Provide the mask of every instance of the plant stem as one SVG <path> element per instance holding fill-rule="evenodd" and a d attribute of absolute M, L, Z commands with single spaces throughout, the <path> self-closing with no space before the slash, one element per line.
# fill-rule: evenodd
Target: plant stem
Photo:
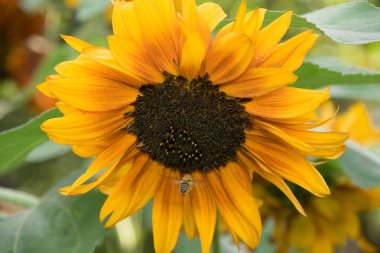
<path fill-rule="evenodd" d="M 219 222 L 217 218 L 214 234 L 213 239 L 213 253 L 219 253 L 221 252 L 220 248 L 220 244 L 219 239 L 220 239 L 219 234 Z"/>
<path fill-rule="evenodd" d="M 22 207 L 30 207 L 38 203 L 40 201 L 39 200 L 36 196 L 23 192 L 7 188 L 1 187 L 0 188 L 0 202 L 2 202 L 16 205 Z"/>

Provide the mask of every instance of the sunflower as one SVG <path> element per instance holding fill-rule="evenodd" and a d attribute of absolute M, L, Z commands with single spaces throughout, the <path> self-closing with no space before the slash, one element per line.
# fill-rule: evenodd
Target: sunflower
<path fill-rule="evenodd" d="M 72 9 L 76 9 L 78 7 L 79 1 L 77 0 L 64 0 L 65 5 L 70 8 Z"/>
<path fill-rule="evenodd" d="M 296 213 L 293 209 L 280 199 L 278 195 L 273 195 L 273 190 L 269 190 L 271 187 L 256 184 L 255 189 L 259 196 L 268 205 L 261 210 L 265 220 L 271 217 L 275 220 L 275 229 L 273 233 L 273 239 L 278 245 L 277 252 L 281 253 L 288 252 L 289 247 L 295 247 L 300 250 L 304 250 L 311 253 L 331 253 L 335 252 L 335 248 L 345 246 L 348 239 L 354 241 L 361 250 L 366 253 L 376 253 L 376 247 L 366 240 L 361 231 L 361 223 L 359 217 L 360 213 L 366 212 L 380 207 L 380 202 L 378 197 L 380 193 L 380 188 L 368 189 L 361 189 L 346 181 L 340 179 L 338 185 L 332 191 L 330 196 L 323 198 L 312 197 L 304 200 L 303 204 L 309 217 L 304 217 Z"/>
<path fill-rule="evenodd" d="M 318 36 L 311 31 L 306 31 L 284 42 L 280 43 L 290 24 L 292 13 L 287 12 L 266 27 L 262 28 L 265 10 L 259 8 L 246 13 L 246 2 L 242 2 L 235 21 L 225 26 L 212 38 L 212 32 L 226 16 L 218 4 L 210 2 L 197 6 L 193 0 L 184 0 L 181 5 L 170 0 L 136 0 L 132 2 L 115 1 L 112 20 L 114 34 L 108 37 L 110 49 L 97 47 L 73 37 L 63 36 L 67 43 L 81 53 L 75 60 L 61 63 L 56 68 L 58 74 L 49 76 L 46 82 L 39 85 L 39 89 L 47 95 L 59 99 L 57 106 L 65 116 L 46 121 L 41 128 L 57 143 L 71 145 L 75 153 L 84 157 L 96 157 L 85 173 L 71 185 L 60 190 L 65 195 L 81 195 L 96 187 L 109 196 L 100 211 L 100 218 L 109 227 L 139 210 L 153 198 L 153 226 L 154 244 L 156 252 L 169 252 L 174 248 L 182 225 L 189 238 L 200 235 L 202 252 L 209 252 L 216 222 L 217 210 L 225 222 L 235 242 L 243 241 L 251 249 L 257 245 L 261 232 L 261 223 L 257 203 L 252 196 L 251 176 L 254 170 L 281 188 L 303 213 L 302 208 L 285 183 L 284 178 L 295 182 L 320 197 L 330 192 L 323 179 L 306 156 L 335 158 L 345 150 L 343 143 L 347 136 L 336 132 L 326 133 L 309 131 L 325 122 L 317 119 L 315 110 L 329 98 L 328 90 L 315 91 L 286 86 L 296 81 L 295 70 L 299 67 Z"/>
<path fill-rule="evenodd" d="M 325 126 L 336 131 L 341 131 L 346 132 L 350 134 L 350 140 L 354 141 L 359 144 L 363 146 L 371 146 L 376 143 L 380 142 L 380 130 L 372 125 L 371 119 L 368 111 L 365 105 L 361 102 L 356 102 L 349 107 L 347 111 L 339 115 L 328 122 Z M 336 110 L 332 102 L 327 102 L 322 105 L 321 110 L 321 115 L 327 116 Z"/>

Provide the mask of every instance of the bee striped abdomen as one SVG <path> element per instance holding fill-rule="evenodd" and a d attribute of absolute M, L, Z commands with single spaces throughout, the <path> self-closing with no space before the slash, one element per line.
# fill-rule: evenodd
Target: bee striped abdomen
<path fill-rule="evenodd" d="M 191 175 L 190 174 L 186 174 L 182 179 L 179 186 L 179 191 L 182 197 L 186 196 L 186 194 L 190 192 L 193 186 L 193 180 Z"/>

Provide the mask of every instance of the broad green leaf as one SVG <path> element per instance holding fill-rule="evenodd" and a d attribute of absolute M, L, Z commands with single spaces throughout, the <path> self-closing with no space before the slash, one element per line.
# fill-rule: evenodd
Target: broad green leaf
<path fill-rule="evenodd" d="M 354 1 L 350 2 L 328 7 L 309 13 L 302 15 L 293 15 L 290 29 L 314 29 L 322 32 L 331 39 L 339 43 L 354 44 L 363 44 L 380 41 L 380 9 L 373 5 L 365 1 Z M 230 18 L 234 18 L 240 1 L 219 1 L 219 3 L 229 15 Z M 272 11 L 268 10 L 265 15 L 264 26 L 265 26 L 272 22 L 285 12 L 279 11 Z M 248 9 L 252 9 L 257 6 L 248 1 Z M 228 20 L 225 24 L 232 20 Z"/>
<path fill-rule="evenodd" d="M 380 41 L 380 9 L 373 5 L 365 1 L 353 1 L 351 2 L 329 7 L 303 15 L 308 21 L 314 24 L 330 38 L 337 42 L 349 44 L 363 44 Z"/>
<path fill-rule="evenodd" d="M 289 28 L 292 29 L 318 29 L 314 24 L 307 21 L 306 18 L 303 17 L 298 15 L 293 14 L 292 17 L 291 23 Z M 285 13 L 281 11 L 275 11 L 267 10 L 265 16 L 264 22 L 263 25 L 264 27 L 269 24 L 271 23 Z"/>
<path fill-rule="evenodd" d="M 82 196 L 72 196 L 68 197 L 60 195 L 57 191 L 58 188 L 71 183 L 74 179 L 78 177 L 79 173 L 75 174 L 64 180 L 55 187 L 43 197 L 38 205 L 13 217 L 0 221 L 0 244 L 2 253 L 39 253 L 43 252 L 66 253 L 92 253 L 99 241 L 103 239 L 107 231 L 104 229 L 99 221 L 98 215 L 101 205 L 105 199 L 103 195 L 96 191 L 93 191 Z"/>
<path fill-rule="evenodd" d="M 341 157 L 339 161 L 343 170 L 351 180 L 352 182 L 361 187 L 367 188 L 376 187 L 380 187 L 380 155 L 377 154 L 351 141 L 347 142 L 347 149 Z"/>
<path fill-rule="evenodd" d="M 25 124 L 10 130 L 5 131 L 0 134 L 0 175 L 10 170 L 16 166 L 22 163 L 29 152 L 39 145 L 44 142 L 48 139 L 46 134 L 40 130 L 40 125 L 47 119 L 55 117 L 59 117 L 61 114 L 57 109 L 53 109 L 31 120 Z"/>
<path fill-rule="evenodd" d="M 364 101 L 371 102 L 380 103 L 380 85 L 378 84 L 362 84 L 360 85 L 339 85 L 333 86 L 330 92 L 330 94 L 332 98 L 341 99 L 348 99 Z"/>
<path fill-rule="evenodd" d="M 69 152 L 70 151 L 70 147 L 65 145 L 60 145 L 48 140 L 37 147 L 30 152 L 27 156 L 25 160 L 27 162 L 35 163 L 38 162 L 43 162 L 53 158 L 55 158 Z"/>
<path fill-rule="evenodd" d="M 337 66 L 332 67 L 328 59 L 324 60 L 319 59 L 317 60 L 309 60 L 304 63 L 296 72 L 299 77 L 295 85 L 296 86 L 304 88 L 319 88 L 332 85 L 347 85 L 376 84 L 380 83 L 380 73 L 354 68 L 350 68 L 343 66 Z"/>

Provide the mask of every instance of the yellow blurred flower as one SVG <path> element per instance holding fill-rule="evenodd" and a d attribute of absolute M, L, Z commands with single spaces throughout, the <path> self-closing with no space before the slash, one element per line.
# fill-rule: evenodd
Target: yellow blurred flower
<path fill-rule="evenodd" d="M 273 238 L 278 244 L 278 248 L 277 252 L 284 253 L 292 246 L 311 253 L 334 253 L 336 247 L 346 245 L 348 239 L 354 240 L 361 249 L 367 253 L 376 253 L 376 248 L 372 245 L 362 236 L 360 220 L 358 215 L 363 212 L 380 207 L 380 189 L 361 189 L 348 183 L 343 183 L 335 188 L 330 196 L 323 198 L 319 198 L 313 197 L 309 199 L 305 199 L 304 207 L 308 216 L 306 217 L 297 214 L 292 207 L 284 205 L 281 201 L 278 196 L 271 195 L 265 190 L 265 194 L 258 194 L 264 201 L 263 210 L 261 210 L 265 218 L 274 217 L 276 224 Z M 265 205 L 269 202 L 269 206 Z"/>
<path fill-rule="evenodd" d="M 65 117 L 47 120 L 41 127 L 57 143 L 71 145 L 77 154 L 84 157 L 96 157 L 86 172 L 70 186 L 60 189 L 66 196 L 83 194 L 97 187 L 108 196 L 99 215 L 108 227 L 133 214 L 153 198 L 153 228 L 155 251 L 168 253 L 174 249 L 182 225 L 189 238 L 200 235 L 202 252 L 209 252 L 218 210 L 237 244 L 240 239 L 251 248 L 257 247 L 261 232 L 261 223 L 257 204 L 251 194 L 251 175 L 254 170 L 284 191 L 301 213 L 302 208 L 283 179 L 291 181 L 319 196 L 329 195 L 329 189 L 321 176 L 306 156 L 334 159 L 345 150 L 346 134 L 335 132 L 314 132 L 310 130 L 324 123 L 317 122 L 316 109 L 329 98 L 328 90 L 315 91 L 287 86 L 298 78 L 293 73 L 302 63 L 318 36 L 309 30 L 280 43 L 290 24 L 292 13 L 287 12 L 263 29 L 265 9 L 259 9 L 246 13 L 246 1 L 242 2 L 235 21 L 225 26 L 213 38 L 212 31 L 226 16 L 220 6 L 209 1 L 197 7 L 194 0 L 184 0 L 180 6 L 171 0 L 136 0 L 132 2 L 115 1 L 112 18 L 114 35 L 108 38 L 110 49 L 97 47 L 73 37 L 63 36 L 67 43 L 81 53 L 77 59 L 59 64 L 56 68 L 58 74 L 50 76 L 39 88 L 42 92 L 61 101 L 57 104 Z"/>
<path fill-rule="evenodd" d="M 74 9 L 77 8 L 78 4 L 79 4 L 79 0 L 64 0 L 64 2 L 66 5 L 67 6 L 70 8 Z"/>
<path fill-rule="evenodd" d="M 372 124 L 370 116 L 368 111 L 364 104 L 360 102 L 356 102 L 356 103 L 350 106 L 347 111 L 343 113 L 338 115 L 324 126 L 328 127 L 333 130 L 349 133 L 350 139 L 364 146 L 369 146 L 375 143 L 380 141 L 380 129 L 375 128 Z M 332 102 L 328 102 L 323 104 L 321 108 L 321 116 L 322 118 L 328 115 L 332 115 L 336 110 Z"/>
<path fill-rule="evenodd" d="M 255 181 L 254 188 L 255 196 L 261 198 L 264 203 L 260 210 L 265 220 L 271 217 L 275 219 L 276 226 L 273 236 L 274 240 L 279 244 L 277 252 L 284 253 L 292 246 L 302 250 L 313 253 L 330 253 L 335 252 L 336 247 L 345 245 L 348 239 L 354 240 L 363 251 L 367 253 L 376 253 L 376 248 L 363 237 L 361 233 L 361 224 L 358 215 L 363 212 L 380 207 L 380 188 L 368 189 L 362 189 L 353 185 L 345 178 L 339 177 L 330 182 L 334 186 L 330 196 L 323 198 L 303 198 L 303 205 L 307 214 L 307 217 L 300 216 L 286 201 L 282 200 L 280 195 L 274 193 L 267 184 L 259 180 Z M 326 124 L 330 128 L 337 131 L 348 132 L 351 139 L 362 145 L 369 145 L 374 143 L 380 141 L 379 131 L 372 126 L 369 114 L 365 106 L 361 103 L 357 102 L 350 107 L 347 111 L 337 116 Z M 334 114 L 336 109 L 332 103 L 325 103 L 321 108 L 322 119 Z M 295 191 L 300 195 L 304 195 L 299 191 Z"/>

